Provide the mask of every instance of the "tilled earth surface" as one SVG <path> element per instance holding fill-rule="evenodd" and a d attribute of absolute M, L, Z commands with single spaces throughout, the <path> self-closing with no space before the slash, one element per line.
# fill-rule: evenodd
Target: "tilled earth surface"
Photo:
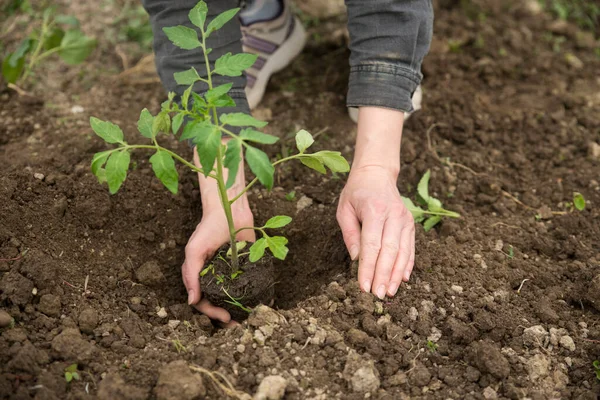
<path fill-rule="evenodd" d="M 35 399 L 165 399 L 226 398 L 223 376 L 235 387 L 226 389 L 232 397 L 281 398 L 295 399 L 430 398 L 434 399 L 555 398 L 596 399 L 600 389 L 592 363 L 600 356 L 600 153 L 600 62 L 593 37 L 541 13 L 531 2 L 460 2 L 444 1 L 436 5 L 435 39 L 424 67 L 424 108 L 406 123 L 399 189 L 410 197 L 424 171 L 432 170 L 431 191 L 463 216 L 426 233 L 418 226 L 416 267 L 410 283 L 402 287 L 396 298 L 379 301 L 359 291 L 335 219 L 336 202 L 346 177 L 322 177 L 295 165 L 280 167 L 274 191 L 254 190 L 250 195 L 258 222 L 264 222 L 276 210 L 295 218 L 285 232 L 291 242 L 288 260 L 277 263 L 277 300 L 273 308 L 260 307 L 241 327 L 221 331 L 188 306 L 179 271 L 186 242 L 201 216 L 199 193 L 193 175 L 181 169 L 180 195 L 170 195 L 153 175 L 145 154 L 139 153 L 123 189 L 113 197 L 88 171 L 92 154 L 105 148 L 87 126 L 90 114 L 122 125 L 129 142 L 134 142 L 136 117 L 144 106 L 156 112 L 165 96 L 159 83 L 134 86 L 116 80 L 113 73 L 89 71 L 119 71 L 119 59 L 110 46 L 102 45 L 86 66 L 65 71 L 57 63 L 40 72 L 33 99 L 6 91 L 0 94 L 0 362 L 0 398 Z M 343 99 L 348 72 L 342 20 L 331 18 L 311 28 L 311 41 L 299 60 L 272 80 L 258 116 L 273 120 L 267 129 L 283 139 L 270 153 L 274 157 L 293 147 L 291 134 L 301 127 L 318 134 L 319 147 L 340 150 L 350 158 L 356 128 L 346 115 Z M 588 203 L 583 212 L 569 210 L 574 191 L 583 193 Z M 67 384 L 64 369 L 76 362 L 80 379 Z M 171 145 L 189 157 L 190 149 L 173 141 Z M 110 9 L 88 18 L 109 19 Z M 297 193 L 291 201 L 284 196 L 293 190 Z"/>

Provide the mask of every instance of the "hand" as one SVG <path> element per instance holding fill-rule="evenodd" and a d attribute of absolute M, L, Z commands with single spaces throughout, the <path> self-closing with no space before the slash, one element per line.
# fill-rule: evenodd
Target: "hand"
<path fill-rule="evenodd" d="M 400 111 L 375 107 L 360 107 L 355 155 L 348 181 L 340 197 L 337 214 L 337 219 L 342 231 L 345 243 L 352 259 L 359 259 L 358 281 L 363 291 L 371 292 L 380 298 L 395 295 L 402 281 L 408 281 L 414 265 L 414 220 L 400 198 L 396 182 L 400 168 L 400 147 L 404 117 L 404 113 Z"/>
<path fill-rule="evenodd" d="M 387 295 L 391 297 L 395 295 L 402 281 L 408 281 L 414 265 L 415 230 L 413 218 L 402 202 L 396 184 L 396 178 L 386 170 L 380 167 L 366 167 L 352 169 L 347 183 L 341 195 L 337 214 L 337 218 L 343 233 L 344 241 L 353 260 L 359 257 L 358 281 L 363 291 L 371 292 L 381 299 Z"/>
<path fill-rule="evenodd" d="M 188 292 L 188 304 L 193 305 L 197 310 L 211 318 L 227 324 L 231 322 L 231 316 L 225 309 L 213 306 L 207 299 L 202 300 L 199 275 L 205 264 L 221 246 L 229 242 L 229 233 L 227 221 L 219 197 L 216 182 L 211 178 L 207 178 L 199 174 L 199 179 L 203 210 L 203 216 L 189 240 L 185 250 L 185 260 L 182 266 L 182 275 L 185 286 Z M 253 216 L 246 195 L 242 195 L 231 207 L 236 228 L 254 226 Z M 245 187 L 244 168 L 240 168 L 234 185 L 228 190 L 230 199 Z M 244 230 L 237 234 L 236 240 L 254 242 L 256 238 L 253 230 Z M 195 153 L 196 166 L 199 164 L 196 151 Z"/>

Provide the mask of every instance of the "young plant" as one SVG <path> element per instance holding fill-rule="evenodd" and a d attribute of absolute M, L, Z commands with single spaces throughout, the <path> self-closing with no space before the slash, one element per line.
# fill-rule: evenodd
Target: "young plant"
<path fill-rule="evenodd" d="M 79 22 L 75 17 L 63 15 L 55 15 L 55 9 L 51 7 L 44 10 L 38 27 L 26 38 L 20 44 L 14 52 L 6 54 L 2 64 L 2 74 L 6 82 L 10 84 L 22 84 L 26 81 L 36 66 L 43 60 L 56 53 L 68 65 L 77 65 L 84 61 L 96 46 L 96 41 L 92 38 L 85 35 L 79 28 Z"/>
<path fill-rule="evenodd" d="M 149 160 L 158 179 L 175 195 L 178 190 L 178 173 L 175 166 L 175 159 L 195 172 L 216 180 L 221 203 L 228 223 L 230 246 L 227 263 L 231 268 L 231 276 L 238 276 L 240 269 L 239 256 L 245 244 L 236 244 L 236 236 L 241 230 L 254 229 L 263 236 L 250 246 L 247 254 L 253 263 L 261 259 L 268 248 L 275 258 L 284 260 L 288 252 L 286 237 L 276 235 L 272 236 L 267 230 L 282 228 L 291 222 L 292 218 L 285 216 L 273 216 L 262 227 L 250 226 L 235 229 L 231 206 L 259 181 L 268 189 L 273 188 L 275 166 L 287 161 L 298 160 L 310 168 L 324 174 L 327 166 L 332 172 L 349 172 L 349 164 L 339 152 L 325 151 L 306 153 L 314 142 L 313 137 L 306 130 L 300 130 L 295 137 L 298 153 L 271 162 L 267 154 L 255 146 L 274 144 L 279 138 L 258 130 L 268 124 L 243 113 L 218 113 L 219 108 L 235 106 L 233 99 L 228 94 L 232 83 L 215 86 L 212 79 L 216 75 L 232 77 L 239 76 L 256 62 L 257 56 L 249 54 L 226 54 L 217 59 L 213 67 L 209 62 L 208 55 L 212 49 L 207 47 L 206 39 L 235 16 L 239 9 L 225 11 L 206 24 L 207 4 L 201 0 L 189 13 L 189 20 L 198 30 L 183 26 L 166 27 L 162 29 L 175 46 L 188 50 L 200 48 L 204 55 L 207 75 L 202 78 L 194 68 L 174 73 L 177 84 L 187 86 L 178 103 L 175 94 L 170 92 L 158 115 L 152 115 L 146 108 L 141 112 L 138 123 L 138 131 L 148 140 L 148 144 L 129 145 L 125 140 L 122 130 L 115 124 L 92 117 L 89 121 L 95 133 L 110 144 L 117 144 L 116 148 L 95 154 L 90 167 L 100 182 L 107 182 L 111 194 L 116 193 L 125 180 L 130 163 L 130 152 L 135 149 L 145 149 L 155 151 Z M 189 140 L 196 146 L 201 166 L 197 167 L 191 162 L 159 144 L 159 137 L 170 134 L 179 135 L 179 140 Z M 226 191 L 232 187 L 239 168 L 243 168 L 242 153 L 255 177 L 245 188 L 231 198 Z M 208 85 L 208 90 L 202 95 L 195 93 L 192 88 L 198 81 Z M 222 145 L 222 136 L 229 140 Z M 239 127 L 239 133 L 233 131 Z"/>
<path fill-rule="evenodd" d="M 416 205 L 408 198 L 402 196 L 402 200 L 407 208 L 411 213 L 416 223 L 422 223 L 426 232 L 428 231 L 441 221 L 443 217 L 460 218 L 460 214 L 444 209 L 440 200 L 430 195 L 428 187 L 430 176 L 430 170 L 428 170 L 421 179 L 417 187 L 417 202 L 421 205 L 428 208 L 424 209 Z"/>
<path fill-rule="evenodd" d="M 69 383 L 73 380 L 80 380 L 80 377 L 78 371 L 78 365 L 76 364 L 72 364 L 65 368 L 65 374 L 64 374 L 66 382 Z"/>
<path fill-rule="evenodd" d="M 593 363 L 593 366 L 594 370 L 597 380 L 600 380 L 600 362 L 599 360 L 595 360 Z"/>

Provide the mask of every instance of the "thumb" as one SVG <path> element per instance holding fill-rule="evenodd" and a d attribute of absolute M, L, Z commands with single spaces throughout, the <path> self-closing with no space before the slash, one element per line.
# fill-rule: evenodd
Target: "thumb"
<path fill-rule="evenodd" d="M 186 260 L 182 266 L 182 275 L 183 281 L 188 293 L 188 305 L 196 304 L 201 300 L 200 278 L 199 274 L 202 269 L 205 261 L 199 257 L 194 257 L 186 256 Z"/>
<path fill-rule="evenodd" d="M 354 211 L 354 207 L 347 207 L 340 205 L 336 214 L 337 220 L 342 232 L 344 241 L 352 260 L 356 260 L 358 258 L 360 250 L 360 246 L 361 228 L 360 223 Z"/>

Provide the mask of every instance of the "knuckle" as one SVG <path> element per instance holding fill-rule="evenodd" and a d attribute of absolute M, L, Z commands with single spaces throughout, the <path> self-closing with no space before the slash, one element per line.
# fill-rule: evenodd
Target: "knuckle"
<path fill-rule="evenodd" d="M 381 243 L 379 240 L 371 238 L 367 238 L 365 241 L 365 246 L 370 250 L 378 253 L 381 249 Z"/>
<path fill-rule="evenodd" d="M 384 242 L 382 247 L 383 251 L 391 253 L 397 253 L 400 249 L 399 243 L 395 241 L 387 241 L 385 242 Z"/>

